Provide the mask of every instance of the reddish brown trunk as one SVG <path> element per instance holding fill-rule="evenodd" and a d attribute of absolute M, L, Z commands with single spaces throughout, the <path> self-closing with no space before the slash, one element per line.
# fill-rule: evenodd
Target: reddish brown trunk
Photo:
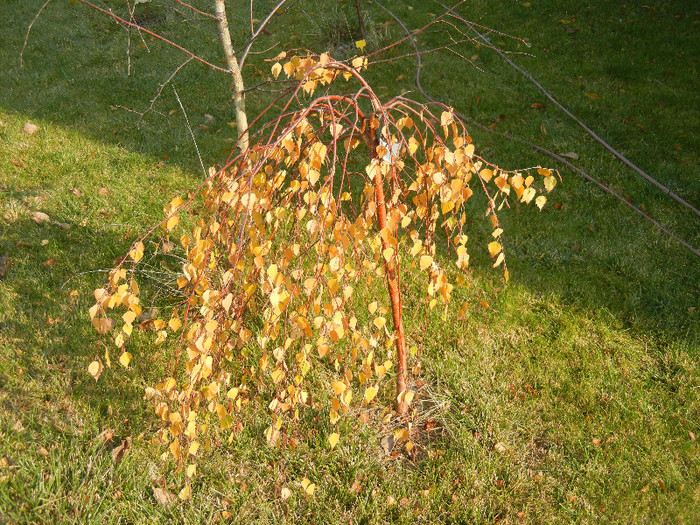
<path fill-rule="evenodd" d="M 396 338 L 397 362 L 396 393 L 397 398 L 396 405 L 396 411 L 400 416 L 408 413 L 408 406 L 402 399 L 402 394 L 407 390 L 407 363 L 405 338 L 402 320 L 402 312 L 401 297 L 398 282 L 397 273 L 393 258 L 385 259 L 385 266 L 388 289 L 391 303 L 393 321 Z M 386 227 L 386 207 L 381 170 L 376 170 L 374 179 L 378 226 L 380 232 Z M 389 247 L 387 242 L 382 236 L 382 251 Z M 373 158 L 376 154 L 376 145 L 372 152 Z"/>

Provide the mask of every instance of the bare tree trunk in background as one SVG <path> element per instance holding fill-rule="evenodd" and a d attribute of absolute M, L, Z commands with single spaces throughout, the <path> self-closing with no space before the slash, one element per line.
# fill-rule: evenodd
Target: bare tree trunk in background
<path fill-rule="evenodd" d="M 214 0 L 215 7 L 215 11 L 218 21 L 219 34 L 224 51 L 228 67 L 232 77 L 233 82 L 234 100 L 234 106 L 236 117 L 240 151 L 242 153 L 246 152 L 249 146 L 248 124 L 245 106 L 244 85 L 238 62 L 236 58 L 232 43 L 226 13 L 225 0 Z"/>

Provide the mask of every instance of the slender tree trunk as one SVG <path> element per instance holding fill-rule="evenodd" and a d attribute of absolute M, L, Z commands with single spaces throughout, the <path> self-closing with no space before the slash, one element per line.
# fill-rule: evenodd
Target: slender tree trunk
<path fill-rule="evenodd" d="M 385 259 L 385 265 L 387 284 L 391 302 L 392 316 L 396 339 L 397 361 L 396 392 L 397 398 L 396 411 L 400 416 L 408 413 L 408 404 L 404 402 L 403 397 L 407 389 L 407 362 L 405 337 L 402 320 L 402 310 L 401 297 L 398 282 L 397 270 L 392 257 Z M 375 176 L 375 191 L 378 225 L 380 232 L 386 227 L 386 208 L 382 175 L 378 169 Z M 382 238 L 382 251 L 389 247 L 387 242 Z"/>
<path fill-rule="evenodd" d="M 232 43 L 226 13 L 225 0 L 214 0 L 215 6 L 215 12 L 218 19 L 219 34 L 229 70 L 231 74 L 233 82 L 234 102 L 239 142 L 239 146 L 242 153 L 246 152 L 249 146 L 248 124 L 245 106 L 244 85 L 241 73 Z"/>
<path fill-rule="evenodd" d="M 385 269 L 388 289 L 390 298 L 393 324 L 396 338 L 397 362 L 396 393 L 396 413 L 403 416 L 408 413 L 409 406 L 404 400 L 404 396 L 407 390 L 407 360 L 405 336 L 402 319 L 402 305 L 398 279 L 398 273 L 393 257 L 385 258 Z M 374 179 L 378 229 L 382 231 L 387 225 L 386 220 L 387 210 L 384 191 L 384 179 L 380 169 L 375 172 Z M 371 136 L 369 143 L 372 159 L 377 157 L 376 149 L 379 144 L 378 134 Z M 390 246 L 382 236 L 382 252 Z"/>

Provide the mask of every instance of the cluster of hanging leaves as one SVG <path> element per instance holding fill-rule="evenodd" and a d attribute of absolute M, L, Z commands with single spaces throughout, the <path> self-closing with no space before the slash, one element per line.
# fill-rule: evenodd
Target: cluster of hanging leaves
<path fill-rule="evenodd" d="M 402 274 L 421 275 L 426 310 L 449 303 L 455 286 L 466 284 L 469 255 L 465 207 L 479 189 L 486 195 L 484 213 L 491 223 L 493 240 L 486 246 L 495 267 L 506 269 L 497 212 L 511 200 L 545 206 L 546 195 L 557 183 L 550 170 L 504 171 L 479 157 L 465 128 L 444 105 L 422 105 L 400 97 L 381 103 L 360 73 L 367 63 L 362 57 L 346 65 L 325 55 L 290 58 L 280 55 L 272 67 L 273 76 L 284 74 L 299 81 L 280 116 L 261 129 L 250 143 L 255 145 L 212 176 L 186 200 L 175 198 L 166 206 L 160 246 L 178 244 L 182 254 L 182 269 L 172 280 L 181 300 L 164 316 L 144 321 L 137 276 L 149 242 L 146 236 L 134 244 L 123 263 L 111 271 L 107 285 L 95 291 L 96 304 L 89 310 L 93 325 L 117 346 L 120 364 L 128 368 L 133 358 L 127 347 L 133 331 L 145 326 L 152 331 L 154 348 L 173 338 L 178 340 L 168 376 L 146 388 L 145 395 L 163 424 L 158 437 L 181 467 L 193 476 L 195 458 L 216 444 L 233 438 L 247 404 L 265 399 L 271 417 L 264 437 L 271 446 L 297 446 L 299 433 L 292 432 L 303 410 L 316 410 L 329 422 L 328 445 L 332 449 L 339 445 L 341 419 L 364 407 L 386 401 L 386 379 L 395 375 L 397 366 L 395 318 L 391 319 L 391 297 L 381 290 L 390 271 L 401 287 Z M 355 83 L 350 95 L 330 94 L 327 86 L 340 77 Z M 415 393 L 408 387 L 398 393 L 401 402 L 411 405 Z M 103 371 L 102 359 L 96 359 L 88 369 L 96 379 Z M 451 256 L 437 258 L 437 243 L 444 243 Z"/>

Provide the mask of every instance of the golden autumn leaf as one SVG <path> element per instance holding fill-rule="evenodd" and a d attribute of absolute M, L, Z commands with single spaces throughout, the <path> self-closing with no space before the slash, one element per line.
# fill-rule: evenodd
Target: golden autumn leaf
<path fill-rule="evenodd" d="M 313 495 L 315 490 L 317 488 L 315 484 L 311 483 L 309 479 L 305 477 L 301 482 L 302 489 L 303 489 L 305 493 L 309 495 Z"/>
<path fill-rule="evenodd" d="M 495 257 L 500 253 L 502 248 L 500 243 L 495 241 L 488 243 L 488 249 L 491 256 L 491 257 Z"/>
<path fill-rule="evenodd" d="M 376 328 L 381 330 L 385 325 L 387 320 L 383 317 L 378 317 L 374 319 L 373 323 Z"/>
<path fill-rule="evenodd" d="M 368 387 L 365 391 L 364 396 L 364 400 L 363 400 L 365 404 L 369 404 L 376 396 L 378 391 L 378 387 Z"/>
<path fill-rule="evenodd" d="M 425 270 L 432 265 L 433 261 L 433 260 L 432 256 L 428 255 L 424 255 L 420 257 L 420 268 L 421 270 Z"/>
<path fill-rule="evenodd" d="M 278 62 L 277 62 L 272 66 L 271 71 L 275 79 L 277 79 L 282 70 L 282 65 Z"/>
<path fill-rule="evenodd" d="M 339 440 L 339 434 L 337 433 L 332 433 L 332 434 L 328 436 L 328 442 L 332 450 L 335 448 Z"/>
<path fill-rule="evenodd" d="M 175 317 L 173 317 L 169 320 L 168 325 L 173 332 L 177 332 L 180 328 L 182 326 L 182 322 L 179 318 Z"/>
<path fill-rule="evenodd" d="M 540 209 L 540 212 L 542 210 L 547 200 L 546 196 L 542 195 L 541 195 L 536 198 L 535 202 L 536 206 Z"/>
<path fill-rule="evenodd" d="M 140 240 L 129 253 L 129 256 L 133 259 L 135 263 L 139 262 L 143 257 L 145 248 L 143 243 Z"/>
<path fill-rule="evenodd" d="M 130 362 L 132 358 L 133 357 L 131 353 L 124 351 L 121 355 L 119 359 L 120 364 L 125 367 L 128 367 Z"/>
<path fill-rule="evenodd" d="M 93 360 L 88 367 L 88 371 L 93 378 L 97 381 L 102 373 L 104 368 L 102 364 L 99 360 Z"/>
<path fill-rule="evenodd" d="M 188 482 L 179 493 L 179 498 L 182 500 L 187 500 L 191 498 L 192 492 L 190 484 Z"/>
<path fill-rule="evenodd" d="M 347 389 L 347 385 L 344 382 L 340 381 L 336 381 L 331 385 L 335 394 L 339 396 Z"/>

